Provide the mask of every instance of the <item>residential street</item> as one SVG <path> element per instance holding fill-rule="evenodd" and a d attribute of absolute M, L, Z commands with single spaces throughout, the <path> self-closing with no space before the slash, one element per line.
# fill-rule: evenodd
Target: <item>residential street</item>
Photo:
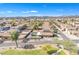
<path fill-rule="evenodd" d="M 54 25 L 59 31 L 59 33 L 58 33 L 62 38 L 67 40 L 67 39 L 71 40 L 75 43 L 76 43 L 79 48 L 79 40 L 77 38 L 73 38 L 75 37 L 62 32 L 60 28 L 54 24 Z"/>
<path fill-rule="evenodd" d="M 38 40 L 40 39 L 34 40 L 29 40 L 28 42 L 24 43 L 23 44 L 22 40 L 19 40 L 18 43 L 19 46 L 22 47 L 26 44 L 31 44 L 35 45 L 42 44 L 46 43 L 53 44 L 53 42 L 52 38 L 45 38 L 43 39 L 42 39 Z M 5 48 L 14 46 L 15 48 L 16 44 L 15 46 L 15 42 L 11 41 L 4 41 L 1 45 L 0 43 L 0 48 L 4 48 L 5 46 Z"/>
<path fill-rule="evenodd" d="M 63 39 L 71 39 L 69 38 L 63 33 L 59 27 L 54 24 L 53 24 L 59 31 L 58 35 L 59 34 Z"/>

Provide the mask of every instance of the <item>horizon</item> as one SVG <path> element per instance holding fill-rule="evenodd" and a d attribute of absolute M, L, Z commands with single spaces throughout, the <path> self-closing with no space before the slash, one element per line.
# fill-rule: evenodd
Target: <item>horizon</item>
<path fill-rule="evenodd" d="M 62 16 L 0 16 L 1 17 L 79 17 L 79 15 L 64 15 Z"/>
<path fill-rule="evenodd" d="M 36 16 L 72 16 L 79 15 L 79 3 L 0 3 L 0 17 L 17 17 L 22 16 L 23 17 Z"/>

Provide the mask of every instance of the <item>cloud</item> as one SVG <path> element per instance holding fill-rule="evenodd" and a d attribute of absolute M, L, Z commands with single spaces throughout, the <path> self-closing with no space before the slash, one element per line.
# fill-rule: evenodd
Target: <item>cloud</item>
<path fill-rule="evenodd" d="M 17 13 L 14 11 L 0 11 L 0 14 L 11 13 Z"/>
<path fill-rule="evenodd" d="M 30 12 L 37 13 L 39 11 L 28 11 Z"/>
<path fill-rule="evenodd" d="M 22 13 L 30 13 L 27 11 L 22 11 Z"/>
<path fill-rule="evenodd" d="M 69 9 L 68 11 L 72 12 L 77 11 L 79 10 L 77 9 Z"/>
<path fill-rule="evenodd" d="M 22 11 L 22 13 L 37 13 L 39 11 L 33 10 L 29 11 Z"/>
<path fill-rule="evenodd" d="M 7 11 L 7 13 L 13 13 L 13 11 Z"/>
<path fill-rule="evenodd" d="M 41 14 L 37 14 L 34 16 L 44 16 Z"/>

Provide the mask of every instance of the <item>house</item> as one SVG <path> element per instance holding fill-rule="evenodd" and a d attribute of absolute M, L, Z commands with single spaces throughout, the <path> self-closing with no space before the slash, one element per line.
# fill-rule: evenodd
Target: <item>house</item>
<path fill-rule="evenodd" d="M 33 39 L 41 39 L 42 37 L 41 38 L 42 35 L 40 31 L 41 30 L 34 30 L 31 34 L 30 38 Z"/>
<path fill-rule="evenodd" d="M 5 31 L 1 32 L 0 33 L 0 37 L 2 38 L 9 39 L 11 36 L 9 32 Z"/>

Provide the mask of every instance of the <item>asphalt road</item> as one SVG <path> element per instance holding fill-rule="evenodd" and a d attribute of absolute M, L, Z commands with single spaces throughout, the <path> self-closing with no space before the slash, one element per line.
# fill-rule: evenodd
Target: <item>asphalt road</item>
<path fill-rule="evenodd" d="M 29 41 L 25 43 L 24 44 L 22 40 L 19 40 L 18 43 L 19 46 L 22 47 L 26 44 L 30 44 L 37 45 L 46 43 L 53 44 L 53 42 L 52 38 L 43 38 L 45 39 L 42 39 L 38 40 L 40 39 L 36 40 L 29 40 Z M 5 47 L 9 47 L 16 46 L 15 42 L 11 41 L 4 41 L 1 45 L 0 43 L 0 48 Z"/>
<path fill-rule="evenodd" d="M 53 38 L 44 38 L 42 39 L 38 40 L 40 39 L 36 40 L 31 40 L 25 43 L 21 42 L 23 41 L 21 40 L 18 41 L 18 45 L 22 47 L 23 45 L 31 43 L 29 44 L 32 44 L 37 45 L 46 43 L 53 44 L 54 42 L 53 43 Z M 1 45 L 0 43 L 0 48 L 5 47 L 11 47 L 9 46 L 13 47 L 11 46 L 16 46 L 15 43 L 16 42 L 8 41 L 4 41 Z M 62 33 L 63 32 L 59 30 L 60 33 L 58 34 L 61 35 L 62 38 L 65 39 L 69 39 L 66 35 Z M 79 39 L 78 41 L 74 41 L 77 43 L 79 43 Z"/>
<path fill-rule="evenodd" d="M 59 33 L 58 34 L 64 39 L 69 39 L 66 35 L 61 32 Z"/>
<path fill-rule="evenodd" d="M 59 31 L 58 35 L 59 34 L 63 39 L 69 39 L 61 30 L 59 27 L 54 24 L 53 24 Z"/>
<path fill-rule="evenodd" d="M 78 39 L 74 40 L 76 39 L 73 40 L 68 37 L 62 32 L 60 28 L 58 28 L 54 23 L 54 26 L 59 30 L 59 34 L 64 40 L 67 39 L 65 40 L 69 39 L 67 40 L 72 40 L 74 43 L 79 44 L 79 40 Z"/>

